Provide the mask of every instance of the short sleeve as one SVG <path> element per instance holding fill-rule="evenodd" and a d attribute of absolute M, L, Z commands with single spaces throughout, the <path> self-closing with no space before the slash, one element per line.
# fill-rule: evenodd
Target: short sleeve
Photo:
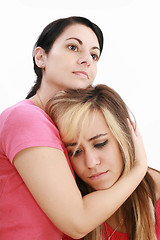
<path fill-rule="evenodd" d="M 8 159 L 12 162 L 16 154 L 22 150 L 26 148 L 40 146 L 46 146 L 56 148 L 62 150 L 63 149 L 58 130 L 55 126 L 52 121 L 46 113 L 42 110 L 32 104 L 21 105 L 14 108 L 9 114 L 7 118 L 3 127 L 2 135 L 3 143 L 2 141 L 3 150 Z"/>

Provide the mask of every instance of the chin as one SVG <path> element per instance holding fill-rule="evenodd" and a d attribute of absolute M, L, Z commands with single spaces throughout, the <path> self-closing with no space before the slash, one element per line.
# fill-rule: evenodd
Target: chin
<path fill-rule="evenodd" d="M 109 184 L 100 184 L 96 186 L 93 186 L 94 189 L 98 191 L 99 190 L 106 190 L 111 188 L 115 183 L 116 182 Z"/>
<path fill-rule="evenodd" d="M 77 81 L 77 84 L 74 85 L 73 83 L 72 88 L 74 89 L 82 89 L 86 88 L 91 85 L 91 83 L 86 81 L 85 83 L 84 80 L 83 81 L 78 83 Z"/>

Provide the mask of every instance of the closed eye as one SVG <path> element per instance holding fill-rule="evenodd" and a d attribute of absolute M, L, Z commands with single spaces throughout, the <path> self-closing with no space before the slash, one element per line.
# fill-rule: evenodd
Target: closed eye
<path fill-rule="evenodd" d="M 74 153 L 75 158 L 76 156 L 81 155 L 79 154 L 83 151 L 80 149 L 78 151 L 77 149 Z"/>
<path fill-rule="evenodd" d="M 108 142 L 108 140 L 105 141 L 100 143 L 95 144 L 94 147 L 95 148 L 101 148 L 107 144 Z"/>
<path fill-rule="evenodd" d="M 79 156 L 82 151 L 83 150 L 79 149 L 75 151 L 68 151 L 69 158 L 70 157 L 75 157 Z"/>

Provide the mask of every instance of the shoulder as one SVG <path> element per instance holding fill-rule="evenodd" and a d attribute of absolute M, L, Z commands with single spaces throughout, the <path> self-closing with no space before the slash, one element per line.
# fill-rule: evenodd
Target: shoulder
<path fill-rule="evenodd" d="M 149 167 L 148 171 L 152 178 L 155 184 L 155 191 L 157 202 L 160 198 L 160 171 L 150 168 Z"/>
<path fill-rule="evenodd" d="M 45 115 L 45 112 L 35 105 L 34 103 L 27 99 L 24 100 L 18 103 L 12 107 L 11 106 L 10 115 L 21 117 L 27 117 L 31 115 L 35 117 L 36 115 L 40 116 L 41 115 Z"/>
<path fill-rule="evenodd" d="M 1 142 L 3 151 L 8 158 L 12 161 L 17 153 L 27 148 L 45 146 L 56 148 L 62 150 L 62 142 L 60 138 L 59 131 L 53 123 L 49 116 L 41 109 L 28 100 L 23 100 L 25 101 L 20 102 L 6 110 L 1 118 L 0 135 Z"/>
<path fill-rule="evenodd" d="M 5 110 L 2 114 L 1 118 L 6 126 L 8 127 L 12 126 L 12 128 L 15 126 L 25 126 L 25 127 L 36 124 L 37 125 L 38 125 L 43 122 L 49 122 L 53 124 L 52 120 L 50 118 L 43 110 L 39 108 L 33 103 L 30 100 L 26 99 L 22 101 Z"/>
<path fill-rule="evenodd" d="M 23 133 L 31 134 L 32 138 L 34 133 L 38 136 L 46 136 L 47 134 L 47 139 L 49 138 L 49 134 L 53 134 L 57 136 L 59 139 L 59 132 L 58 130 L 51 119 L 46 112 L 41 109 L 35 105 L 31 100 L 25 99 L 14 106 L 8 117 L 7 122 L 6 120 L 8 127 L 12 126 L 12 130 L 15 126 L 16 130 L 18 127 L 18 131 L 23 131 Z"/>
<path fill-rule="evenodd" d="M 37 111 L 39 110 L 35 111 L 36 107 L 32 102 L 26 99 L 24 100 L 23 100 L 8 108 L 1 113 L 1 119 L 4 121 L 9 121 L 13 120 L 17 118 L 22 119 L 20 118 L 24 116 L 24 115 L 28 115 L 30 113 L 39 112 Z"/>

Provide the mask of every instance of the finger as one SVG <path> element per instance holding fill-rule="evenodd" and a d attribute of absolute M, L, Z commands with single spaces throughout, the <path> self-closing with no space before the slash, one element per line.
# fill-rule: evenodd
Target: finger
<path fill-rule="evenodd" d="M 131 121 L 131 120 L 127 118 L 129 128 L 131 132 L 133 131 L 134 133 L 135 129 L 135 123 Z"/>

